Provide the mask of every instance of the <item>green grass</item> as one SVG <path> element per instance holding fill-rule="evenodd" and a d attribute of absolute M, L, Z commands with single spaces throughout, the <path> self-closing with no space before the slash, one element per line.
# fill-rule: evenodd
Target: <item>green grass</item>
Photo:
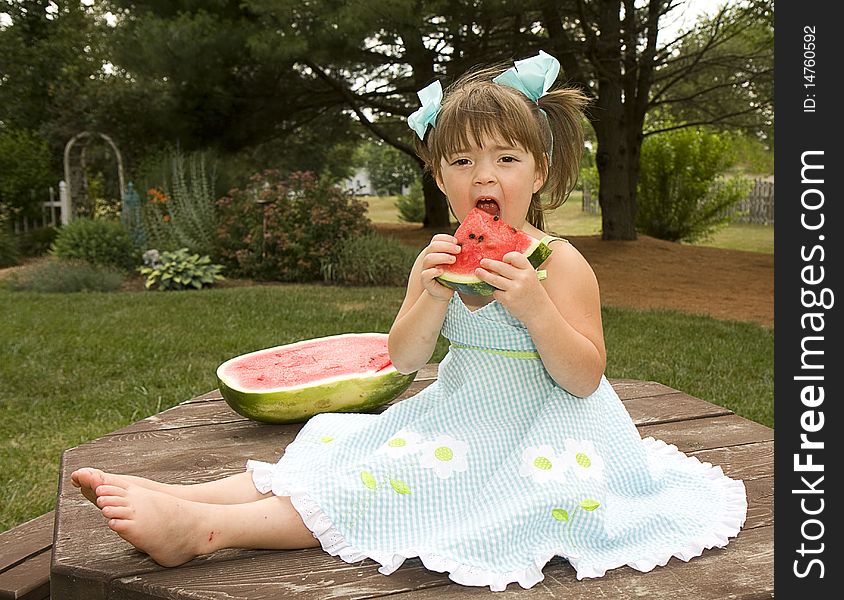
<path fill-rule="evenodd" d="M 697 245 L 715 247 L 734 250 L 741 250 L 772 254 L 774 250 L 774 225 L 732 223 L 716 232 L 708 238 L 697 243 Z"/>
<path fill-rule="evenodd" d="M 199 292 L 38 294 L 0 290 L 0 410 L 4 416 L 0 428 L 0 530 L 6 529 L 53 508 L 61 452 L 217 387 L 213 372 L 222 361 L 241 353 L 307 338 L 354 331 L 387 331 L 403 297 L 403 288 L 346 288 L 315 285 L 282 285 L 217 289 Z M 609 357 L 607 375 L 657 381 L 728 408 L 751 419 L 773 426 L 773 331 L 760 327 L 668 312 L 606 309 L 604 319 Z M 446 349 L 442 338 L 433 359 L 440 360 Z"/>
<path fill-rule="evenodd" d="M 773 254 L 773 225 L 760 225 L 731 223 L 708 238 L 697 243 L 696 245 Z M 597 235 L 601 233 L 601 215 L 592 215 L 582 211 L 581 192 L 575 191 L 565 203 L 547 217 L 547 230 L 562 236 L 580 236 Z M 396 197 L 387 195 L 386 197 L 366 197 L 365 201 L 369 204 L 369 217 L 373 222 L 392 223 L 400 223 L 398 212 L 394 205 Z"/>

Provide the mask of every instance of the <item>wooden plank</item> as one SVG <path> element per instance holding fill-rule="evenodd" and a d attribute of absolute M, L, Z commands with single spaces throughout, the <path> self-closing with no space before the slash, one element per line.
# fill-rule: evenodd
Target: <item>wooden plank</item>
<path fill-rule="evenodd" d="M 112 432 L 107 436 L 121 436 L 188 427 L 200 427 L 208 425 L 222 425 L 248 420 L 232 410 L 225 402 L 206 401 L 204 402 L 190 402 L 181 404 L 136 422 L 124 428 Z"/>
<path fill-rule="evenodd" d="M 53 532 L 55 517 L 54 510 L 29 521 L 0 534 L 0 573 L 25 560 L 30 557 L 38 554 L 51 547 L 53 542 Z"/>
<path fill-rule="evenodd" d="M 687 562 L 672 558 L 666 567 L 657 567 L 646 574 L 625 566 L 611 571 L 601 578 L 577 580 L 573 570 L 566 562 L 559 559 L 551 562 L 544 570 L 545 580 L 525 591 L 517 584 L 512 584 L 503 592 L 496 593 L 495 598 L 516 598 L 523 600 L 554 598 L 577 600 L 644 598 L 651 600 L 675 600 L 679 598 L 692 598 L 696 600 L 760 600 L 774 597 L 773 584 L 773 527 L 763 527 L 739 534 L 726 548 L 709 550 Z M 395 596 L 395 600 L 462 600 L 490 594 L 488 588 L 471 588 L 451 583 L 440 588 Z M 376 597 L 355 595 L 356 598 Z"/>
<path fill-rule="evenodd" d="M 418 559 L 409 559 L 398 571 L 387 577 L 378 572 L 378 565 L 371 561 L 350 565 L 335 557 L 331 557 L 317 550 L 332 561 L 327 565 L 320 558 L 316 566 L 310 561 L 297 561 L 290 563 L 278 556 L 259 556 L 225 565 L 201 565 L 191 569 L 167 570 L 119 579 L 113 582 L 109 600 L 139 600 L 153 598 L 181 599 L 214 597 L 265 600 L 294 597 L 298 600 L 324 600 L 334 598 L 366 598 L 387 596 L 432 588 L 440 589 L 449 584 L 448 576 L 427 571 Z"/>
<path fill-rule="evenodd" d="M 722 416 L 732 414 L 730 410 L 680 392 L 633 398 L 623 401 L 624 406 L 637 426 L 658 424 L 709 417 Z"/>
<path fill-rule="evenodd" d="M 644 425 L 638 429 L 643 438 L 651 436 L 677 446 L 681 452 L 689 452 L 773 440 L 773 429 L 735 415 L 723 416 L 652 425 Z"/>
<path fill-rule="evenodd" d="M 657 382 L 626 379 L 607 379 L 622 401 L 637 398 L 643 398 L 676 392 L 679 391 Z"/>
<path fill-rule="evenodd" d="M 50 597 L 50 550 L 46 550 L 5 571 L 0 574 L 0 600 L 43 600 Z"/>
<path fill-rule="evenodd" d="M 708 462 L 721 467 L 725 474 L 731 478 L 743 480 L 747 492 L 748 504 L 748 511 L 744 529 L 774 525 L 773 501 L 774 497 L 774 477 L 773 442 L 761 442 L 697 452 L 689 454 L 704 462 Z"/>
<path fill-rule="evenodd" d="M 656 394 L 656 388 L 646 387 L 640 396 L 633 386 L 628 386 L 628 399 L 624 400 L 624 405 L 637 425 L 654 424 L 698 418 L 733 414 L 727 409 L 677 391 Z M 105 436 L 120 436 L 148 431 L 160 431 L 169 429 L 210 425 L 223 425 L 248 420 L 233 411 L 225 402 L 211 401 L 186 402 L 139 421 Z M 417 394 L 434 381 L 429 379 L 416 381 L 392 403 L 369 412 L 376 414 L 385 411 L 387 407 Z"/>
<path fill-rule="evenodd" d="M 772 441 L 761 442 L 688 453 L 703 462 L 707 462 L 721 467 L 727 475 L 733 478 L 745 480 L 774 475 L 774 445 Z"/>
<path fill-rule="evenodd" d="M 757 479 L 743 480 L 747 491 L 748 505 L 747 515 L 743 530 L 774 525 L 774 475 Z"/>
<path fill-rule="evenodd" d="M 224 402 L 218 401 L 222 397 L 215 399 L 213 394 L 219 391 L 215 390 L 204 400 L 190 400 L 134 423 L 124 428 L 108 434 L 108 436 L 131 434 L 146 431 L 157 431 L 182 427 L 192 427 L 219 424 L 224 424 L 248 420 L 235 412 Z M 382 412 L 389 406 L 397 402 L 413 396 L 431 384 L 435 380 L 429 379 L 414 381 L 397 399 L 385 406 L 369 411 L 374 414 Z"/>
<path fill-rule="evenodd" d="M 418 559 L 410 559 L 390 576 L 381 576 L 373 560 L 351 565 L 333 557 L 333 568 L 316 555 L 316 550 L 256 556 L 229 564 L 203 564 L 191 568 L 167 569 L 113 581 L 109 598 L 115 600 L 140 600 L 144 598 L 246 598 L 258 600 L 295 596 L 304 599 L 397 597 L 418 600 L 460 599 L 490 594 L 489 589 L 461 586 L 453 583 L 443 574 L 428 571 Z M 773 590 L 773 527 L 767 526 L 741 532 L 726 548 L 708 550 L 687 563 L 674 558 L 666 565 L 645 574 L 628 567 L 614 569 L 601 578 L 578 581 L 571 566 L 560 558 L 553 559 L 544 569 L 545 580 L 528 591 L 513 583 L 501 597 L 517 594 L 519 598 L 563 597 L 571 600 L 644 597 L 660 599 L 692 598 L 706 600 L 733 598 L 770 598 Z M 729 573 L 730 577 L 713 577 L 713 573 Z"/>

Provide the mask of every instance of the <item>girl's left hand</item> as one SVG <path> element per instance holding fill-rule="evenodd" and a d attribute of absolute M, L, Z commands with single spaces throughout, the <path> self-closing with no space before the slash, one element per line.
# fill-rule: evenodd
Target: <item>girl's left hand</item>
<path fill-rule="evenodd" d="M 482 280 L 498 289 L 493 295 L 494 299 L 498 301 L 515 317 L 524 322 L 535 312 L 537 300 L 546 296 L 544 289 L 540 283 L 537 272 L 523 253 L 513 251 L 506 254 L 501 261 L 486 259 L 481 260 L 481 268 L 476 269 L 475 275 Z"/>

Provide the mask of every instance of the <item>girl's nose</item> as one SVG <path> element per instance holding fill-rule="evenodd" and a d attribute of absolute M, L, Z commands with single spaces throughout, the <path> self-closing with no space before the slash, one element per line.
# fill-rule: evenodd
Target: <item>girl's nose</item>
<path fill-rule="evenodd" d="M 496 181 L 494 169 L 489 165 L 484 162 L 479 162 L 475 170 L 474 177 L 475 183 L 482 185 L 495 182 Z"/>

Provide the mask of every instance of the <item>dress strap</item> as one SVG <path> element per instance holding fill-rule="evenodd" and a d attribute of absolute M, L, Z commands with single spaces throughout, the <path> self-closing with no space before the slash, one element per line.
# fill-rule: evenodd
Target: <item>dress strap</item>
<path fill-rule="evenodd" d="M 559 237 L 549 235 L 545 235 L 541 240 L 541 242 L 549 246 L 551 242 L 556 241 L 561 241 L 566 243 L 570 243 L 567 239 Z"/>

